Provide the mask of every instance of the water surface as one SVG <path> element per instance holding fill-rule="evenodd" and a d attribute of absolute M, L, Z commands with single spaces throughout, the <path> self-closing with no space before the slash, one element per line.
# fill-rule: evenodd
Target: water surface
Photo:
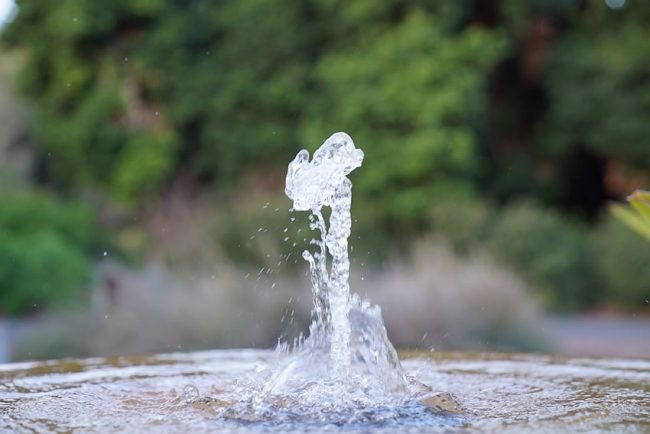
<path fill-rule="evenodd" d="M 277 352 L 261 350 L 223 350 L 158 356 L 36 362 L 0 365 L 0 432 L 88 433 L 105 432 L 286 432 L 323 431 L 346 432 L 442 432 L 446 433 L 549 432 L 613 432 L 650 433 L 650 361 L 632 360 L 573 358 L 539 355 L 475 353 L 401 353 L 403 369 L 410 382 L 411 397 L 400 403 L 378 404 L 373 408 L 352 404 L 311 412 L 297 401 L 260 401 L 261 388 L 287 356 Z"/>

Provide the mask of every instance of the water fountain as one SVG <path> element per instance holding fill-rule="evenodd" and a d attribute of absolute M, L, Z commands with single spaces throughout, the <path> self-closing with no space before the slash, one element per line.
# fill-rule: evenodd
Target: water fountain
<path fill-rule="evenodd" d="M 310 162 L 308 151 L 301 151 L 288 167 L 286 193 L 293 201 L 294 211 L 311 211 L 311 227 L 322 235 L 314 241 L 316 251 L 302 253 L 310 267 L 314 305 L 310 335 L 291 351 L 245 350 L 226 350 L 133 357 L 17 363 L 0 366 L 0 432 L 282 432 L 328 431 L 435 432 L 645 432 L 650 431 L 650 361 L 577 358 L 542 355 L 434 352 L 404 352 L 399 359 L 386 334 L 379 308 L 350 293 L 348 283 L 349 264 L 347 243 L 351 226 L 350 209 L 352 185 L 347 175 L 362 164 L 363 154 L 345 133 L 334 133 L 314 154 Z M 322 207 L 329 207 L 331 211 L 327 226 Z"/>
<path fill-rule="evenodd" d="M 302 256 L 309 262 L 314 303 L 313 318 L 309 338 L 301 344 L 298 353 L 268 387 L 268 394 L 290 393 L 308 385 L 319 388 L 317 395 L 320 403 L 327 396 L 340 402 L 346 394 L 349 401 L 362 398 L 394 396 L 399 397 L 405 394 L 407 385 L 397 354 L 387 337 L 379 307 L 360 300 L 358 296 L 351 296 L 348 281 L 349 274 L 348 241 L 351 230 L 351 206 L 352 184 L 346 175 L 362 164 L 363 152 L 355 147 L 353 141 L 347 134 L 339 132 L 328 138 L 315 153 L 311 162 L 307 150 L 301 150 L 289 166 L 286 183 L 286 194 L 293 202 L 295 211 L 311 211 L 311 228 L 320 232 L 320 238 L 312 241 L 318 248 L 314 255 L 306 250 Z M 329 207 L 331 211 L 328 226 L 323 216 L 323 207 Z M 331 255 L 331 267 L 327 266 Z"/>

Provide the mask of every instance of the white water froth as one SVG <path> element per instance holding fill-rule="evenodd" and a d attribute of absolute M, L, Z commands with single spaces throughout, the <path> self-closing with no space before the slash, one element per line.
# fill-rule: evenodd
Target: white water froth
<path fill-rule="evenodd" d="M 364 155 L 347 134 L 340 132 L 334 134 L 315 152 L 310 162 L 308 151 L 302 149 L 288 166 L 285 194 L 293 201 L 295 211 L 310 211 L 311 229 L 320 231 L 320 238 L 312 241 L 316 248 L 316 252 L 304 251 L 302 257 L 309 262 L 314 302 L 313 317 L 309 337 L 299 344 L 287 365 L 264 387 L 263 399 L 271 397 L 300 403 L 300 407 L 330 408 L 344 406 L 372 406 L 394 403 L 405 398 L 407 393 L 407 383 L 396 352 L 387 337 L 380 309 L 350 293 L 348 280 L 349 274 L 348 244 L 351 228 L 350 214 L 352 183 L 346 176 L 361 165 Z M 329 207 L 331 211 L 328 226 L 323 216 L 323 207 Z"/>

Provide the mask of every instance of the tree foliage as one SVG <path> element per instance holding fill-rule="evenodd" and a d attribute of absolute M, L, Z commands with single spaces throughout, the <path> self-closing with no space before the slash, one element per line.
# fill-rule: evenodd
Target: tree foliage
<path fill-rule="evenodd" d="M 79 299 L 91 276 L 91 257 L 97 253 L 98 246 L 103 242 L 101 233 L 91 210 L 86 206 L 74 203 L 59 204 L 39 193 L 11 193 L 3 190 L 0 203 L 0 313 L 12 315 L 33 312 L 49 306 L 72 302 Z"/>
<path fill-rule="evenodd" d="M 444 33 L 442 26 L 436 25 L 435 17 L 415 9 L 377 36 L 352 43 L 322 57 L 315 70 L 319 93 L 316 106 L 305 126 L 304 141 L 315 148 L 333 126 L 351 133 L 364 150 L 367 162 L 364 175 L 355 181 L 355 189 L 376 202 L 375 207 L 384 211 L 388 217 L 399 222 L 416 222 L 424 217 L 433 200 L 442 193 L 448 195 L 451 181 L 457 183 L 453 190 L 471 188 L 471 181 L 477 167 L 475 123 L 484 105 L 482 98 L 485 72 L 492 66 L 503 48 L 503 41 L 485 29 L 470 28 L 452 37 Z"/>
<path fill-rule="evenodd" d="M 66 0 L 59 4 L 22 0 L 20 14 L 7 33 L 7 40 L 29 52 L 22 76 L 21 87 L 34 101 L 38 111 L 37 125 L 45 149 L 52 154 L 48 168 L 53 179 L 71 189 L 89 184 L 108 189 L 117 199 L 134 202 L 156 192 L 181 171 L 222 184 L 257 164 L 283 166 L 289 156 L 304 143 L 313 147 L 333 132 L 332 128 L 348 130 L 363 147 L 376 168 L 391 168 L 371 170 L 359 185 L 360 193 L 388 198 L 379 205 L 384 214 L 407 220 L 422 218 L 428 195 L 439 183 L 471 176 L 476 167 L 474 125 L 481 111 L 483 79 L 503 48 L 503 41 L 489 30 L 471 27 L 454 34 L 445 18 L 451 8 L 414 1 L 375 2 L 364 0 L 349 2 L 282 0 L 278 2 L 251 1 L 216 3 L 203 0 L 191 3 L 156 0 L 102 4 L 85 0 Z"/>
<path fill-rule="evenodd" d="M 618 158 L 629 166 L 647 169 L 650 165 L 650 147 L 647 142 L 650 129 L 648 122 L 650 118 L 650 43 L 650 29 L 647 24 L 650 17 L 650 5 L 646 2 L 632 2 L 622 10 L 611 10 L 601 1 L 588 1 L 583 13 L 572 29 L 563 34 L 550 60 L 545 83 L 548 89 L 551 102 L 547 117 L 541 127 L 540 143 L 555 152 L 563 152 L 577 145 L 585 146 L 599 156 Z"/>
<path fill-rule="evenodd" d="M 18 0 L 20 13 L 3 34 L 3 41 L 22 52 L 25 59 L 18 83 L 34 111 L 33 127 L 39 139 L 42 181 L 68 196 L 93 188 L 136 211 L 180 178 L 199 190 L 216 190 L 226 206 L 233 190 L 245 198 L 251 173 L 263 173 L 278 190 L 288 162 L 300 147 L 314 149 L 335 130 L 348 131 L 366 154 L 363 176 L 354 173 L 356 232 L 373 248 L 429 228 L 448 228 L 446 235 L 465 249 L 481 243 L 528 276 L 556 306 L 582 307 L 593 301 L 594 294 L 609 294 L 594 277 L 601 258 L 589 258 L 585 231 L 565 214 L 578 214 L 594 225 L 607 200 L 628 192 L 612 191 L 605 184 L 620 173 L 606 173 L 611 162 L 647 177 L 650 164 L 650 112 L 648 2 L 629 1 L 617 9 L 600 0 L 464 0 L 455 2 L 415 0 L 247 0 L 224 2 L 205 0 L 59 0 Z M 229 226 L 215 232 L 228 251 L 252 256 L 240 248 L 254 222 L 234 208 L 226 213 Z M 32 242 L 60 256 L 72 256 L 62 247 L 56 250 L 51 236 L 37 236 Z M 474 208 L 463 205 L 481 195 L 488 199 Z M 6 230 L 4 235 L 24 237 L 18 229 Z M 439 211 L 446 202 L 450 212 Z"/>

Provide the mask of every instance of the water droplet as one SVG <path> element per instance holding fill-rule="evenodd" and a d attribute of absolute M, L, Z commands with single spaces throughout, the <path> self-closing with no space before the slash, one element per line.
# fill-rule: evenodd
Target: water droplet
<path fill-rule="evenodd" d="M 108 254 L 108 252 L 106 251 L 105 252 L 104 250 L 103 255 L 105 258 Z"/>
<path fill-rule="evenodd" d="M 186 385 L 183 390 L 182 397 L 183 401 L 189 402 L 196 401 L 199 397 L 200 395 L 198 389 L 195 385 Z"/>

